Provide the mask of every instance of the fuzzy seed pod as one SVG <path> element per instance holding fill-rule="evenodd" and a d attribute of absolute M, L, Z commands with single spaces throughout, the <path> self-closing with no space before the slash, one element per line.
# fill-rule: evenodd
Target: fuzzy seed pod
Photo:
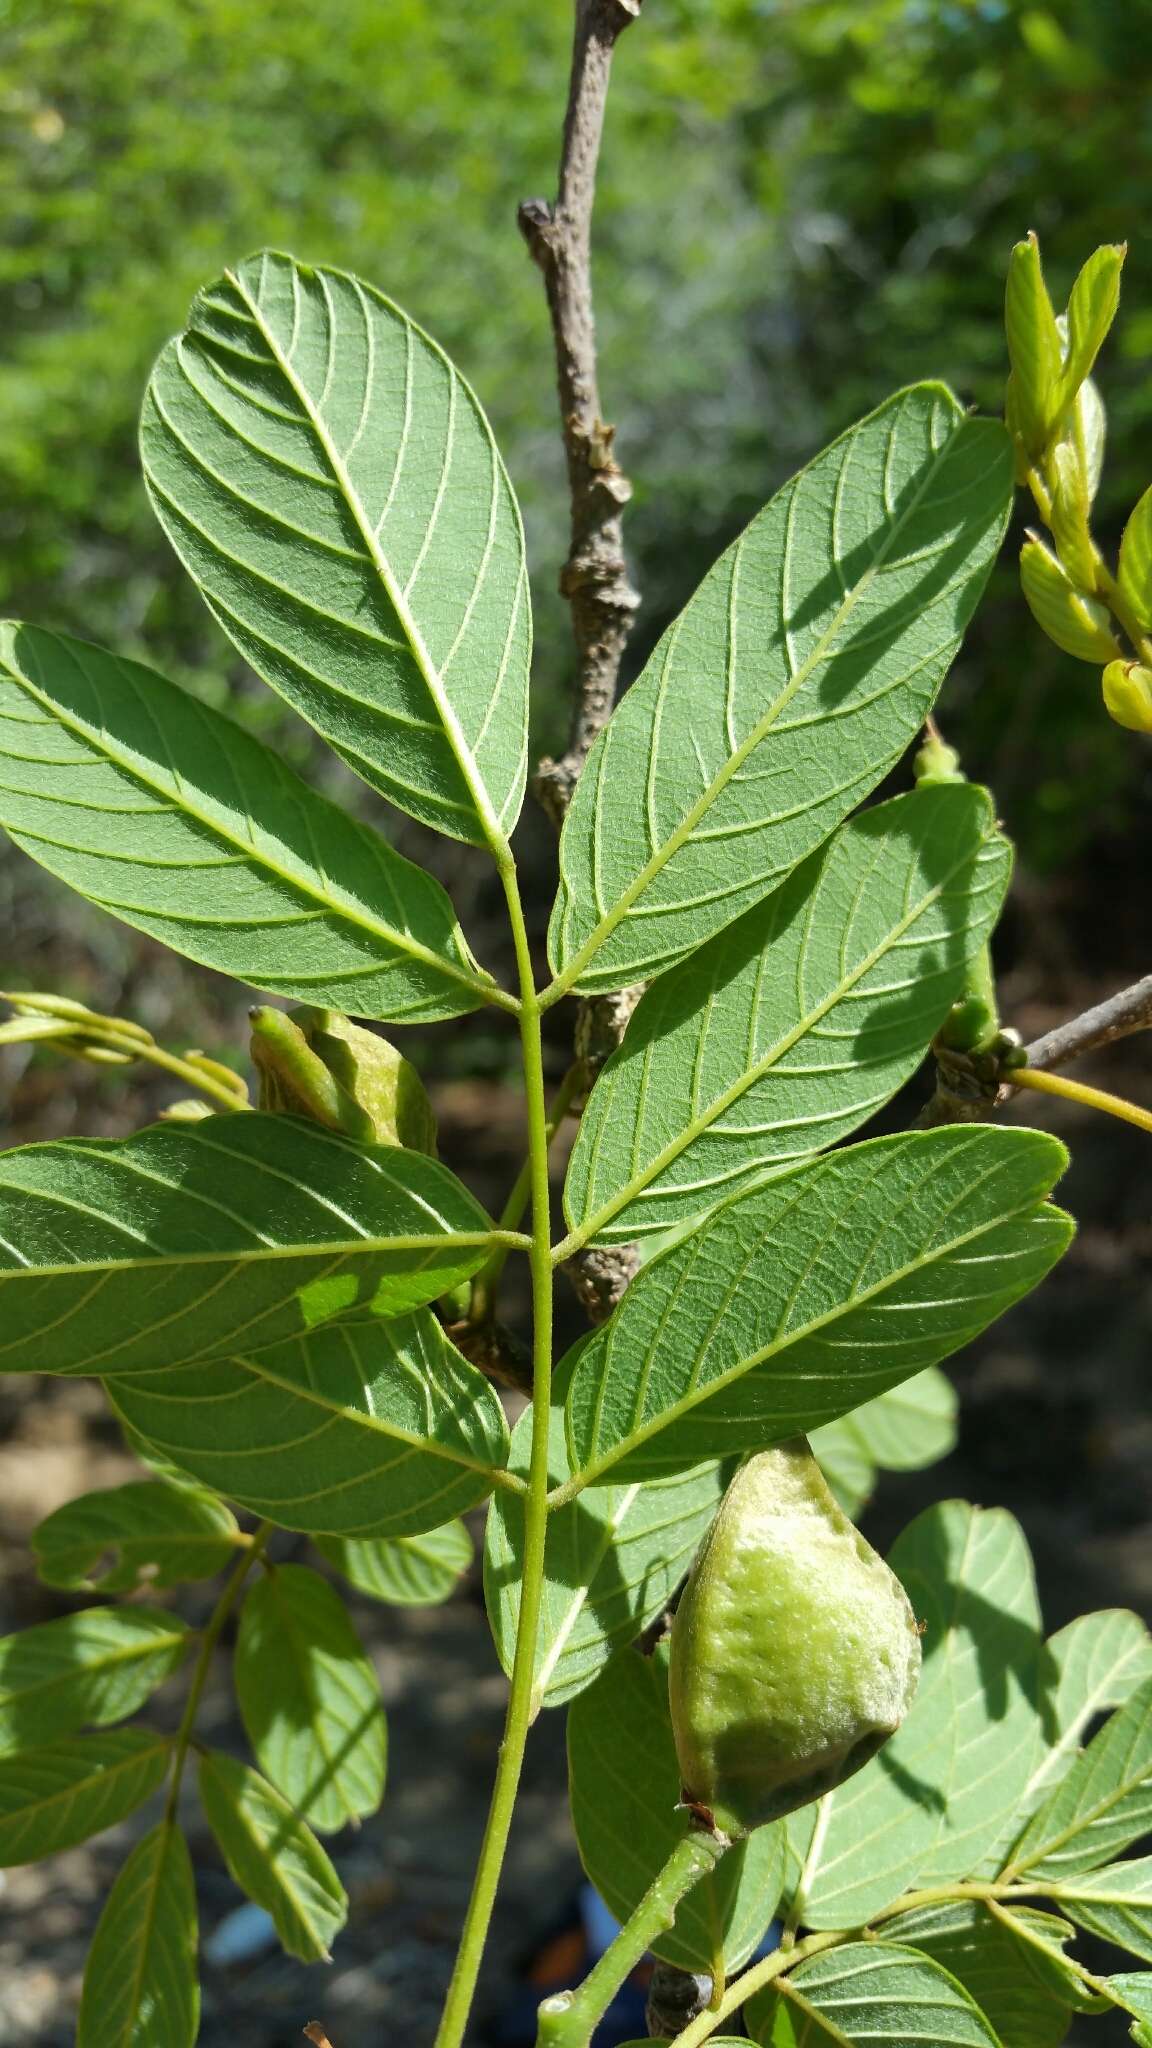
<path fill-rule="evenodd" d="M 738 1472 L 703 1543 L 673 1624 L 669 1678 L 671 1713 L 685 1800 L 720 1831 L 737 1838 L 826 1793 L 865 1764 L 900 1725 L 915 1693 L 920 1667 L 919 1631 L 904 1588 L 837 1505 L 805 1439 L 799 1438 L 751 1458 Z"/>

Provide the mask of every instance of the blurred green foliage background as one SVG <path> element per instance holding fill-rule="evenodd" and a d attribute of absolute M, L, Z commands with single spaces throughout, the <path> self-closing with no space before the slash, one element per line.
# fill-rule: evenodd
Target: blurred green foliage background
<path fill-rule="evenodd" d="M 0 0 L 0 476 L 0 599 L 5 609 L 116 646 L 216 695 L 238 691 L 288 750 L 309 759 L 307 738 L 251 683 L 170 555 L 146 505 L 135 456 L 135 413 L 152 358 L 200 283 L 262 243 L 358 269 L 402 302 L 454 355 L 489 409 L 525 507 L 538 604 L 538 745 L 560 737 L 570 641 L 555 582 L 567 517 L 542 290 L 514 226 L 519 198 L 553 191 L 571 18 L 562 0 L 492 0 L 483 8 L 435 0 L 66 0 Z M 1100 370 L 1112 426 L 1100 528 L 1113 539 L 1152 470 L 1151 0 L 651 0 L 618 51 L 600 188 L 595 253 L 603 396 L 636 490 L 627 533 L 643 603 L 634 665 L 722 544 L 805 456 L 904 381 L 940 374 L 970 401 L 999 410 L 1004 371 L 1000 308 L 1008 247 L 1030 226 L 1039 232 L 1058 305 L 1080 261 L 1099 240 L 1131 241 L 1120 320 Z M 1061 656 L 1034 628 L 1017 592 L 1011 553 L 944 698 L 943 722 L 973 771 L 988 777 L 1034 876 L 1131 861 L 1152 752 L 1102 715 L 1096 672 Z M 18 956 L 27 892 L 49 888 L 9 858 L 1 908 Z"/>

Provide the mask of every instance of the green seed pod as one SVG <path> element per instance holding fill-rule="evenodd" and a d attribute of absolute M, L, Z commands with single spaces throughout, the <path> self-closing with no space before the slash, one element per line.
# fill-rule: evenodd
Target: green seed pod
<path fill-rule="evenodd" d="M 728 1836 L 738 1838 L 829 1791 L 864 1765 L 898 1728 L 914 1696 L 920 1669 L 920 1635 L 904 1588 L 839 1508 L 804 1438 L 798 1438 L 752 1458 L 735 1476 L 699 1553 L 672 1627 L 669 1679 L 671 1715 L 686 1802 Z"/>
<path fill-rule="evenodd" d="M 366 1143 L 387 1143 L 436 1155 L 436 1125 L 431 1105 L 417 1070 L 386 1039 L 351 1022 L 339 1012 L 304 1005 L 287 1012 L 260 1005 L 250 1012 L 252 1054 L 260 1075 L 260 1108 L 309 1117 Z"/>

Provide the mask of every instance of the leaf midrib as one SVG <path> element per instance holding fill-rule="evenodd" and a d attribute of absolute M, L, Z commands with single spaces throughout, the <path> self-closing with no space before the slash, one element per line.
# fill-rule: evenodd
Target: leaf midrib
<path fill-rule="evenodd" d="M 973 852 L 970 848 L 948 873 L 903 916 L 850 974 L 845 975 L 821 1002 L 805 1013 L 755 1064 L 744 1071 L 652 1159 L 642 1173 L 635 1175 L 617 1196 L 571 1234 L 556 1256 L 564 1259 L 591 1239 L 670 1165 L 764 1077 L 891 951 L 910 930 L 939 900 L 961 869 L 973 862 Z M 975 859 L 994 841 L 994 834 L 975 849 Z"/>
<path fill-rule="evenodd" d="M 595 1460 L 572 1478 L 573 1493 L 583 1490 L 601 1472 L 608 1469 L 732 1383 L 837 1320 L 867 1304 L 878 1295 L 1012 1221 L 1026 1219 L 1044 1205 L 1038 1195 L 1029 1203 L 1005 1213 L 950 1241 L 932 1256 L 891 1271 L 879 1282 L 834 1309 L 793 1330 L 738 1365 L 707 1383 L 693 1398 L 676 1403 L 651 1422 L 614 1445 L 610 1456 Z M 1066 1214 L 1054 1205 L 1046 1205 L 1053 1220 Z"/>
<path fill-rule="evenodd" d="M 829 653 L 841 631 L 875 579 L 949 453 L 964 422 L 958 407 L 953 410 L 948 438 L 935 450 L 917 492 L 899 518 L 891 523 L 869 567 L 848 592 L 814 648 L 740 746 L 729 757 L 671 835 L 653 855 L 595 927 L 564 970 L 555 977 L 541 998 L 541 1007 L 548 1007 L 569 991 L 590 960 L 621 923 L 637 899 L 684 844 L 743 763 L 768 734 L 782 712 Z M 791 506 L 805 471 L 793 482 Z M 734 545 L 741 548 L 743 536 Z"/>
<path fill-rule="evenodd" d="M 314 900 L 325 914 L 338 917 L 377 941 L 410 955 L 445 978 L 462 984 L 487 1001 L 501 1002 L 502 1007 L 512 1007 L 517 1001 L 492 982 L 475 978 L 411 936 L 327 894 L 318 885 L 318 878 L 293 872 L 186 797 L 182 789 L 176 793 L 142 769 L 136 761 L 120 750 L 104 730 L 98 735 L 82 719 L 63 709 L 45 690 L 25 674 L 11 666 L 7 672 L 58 722 L 111 764 L 163 799 L 165 811 L 177 810 L 207 832 L 236 850 L 246 864 L 264 868 L 295 893 Z M 314 793 L 303 784 L 305 802 L 313 799 Z M 392 851 L 381 841 L 382 852 Z"/>
<path fill-rule="evenodd" d="M 362 537 L 370 565 L 375 569 L 408 641 L 417 667 L 435 705 L 445 733 L 468 788 L 491 850 L 498 857 L 509 857 L 508 842 L 440 676 L 379 543 L 364 506 L 319 411 L 292 368 L 259 305 L 235 271 L 223 273 L 243 303 L 317 437 Z M 299 288 L 293 271 L 293 292 Z"/>

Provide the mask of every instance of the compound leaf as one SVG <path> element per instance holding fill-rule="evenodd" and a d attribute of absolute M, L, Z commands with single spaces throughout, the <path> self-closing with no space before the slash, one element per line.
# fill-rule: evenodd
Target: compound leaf
<path fill-rule="evenodd" d="M 1147 1680 L 1131 1696 L 1125 1706 L 1114 1714 L 1079 1756 L 1032 1817 L 1011 1853 L 1008 1868 L 1013 1876 L 1025 1873 L 1030 1884 L 1041 1879 L 1064 1880 L 1071 1874 L 1097 1868 L 1152 1828 L 1152 1680 Z"/>
<path fill-rule="evenodd" d="M 744 2014 L 755 2039 L 766 2048 L 870 2048 L 878 2040 L 916 2044 L 916 2048 L 1002 2048 L 992 2025 L 962 1985 L 927 1955 L 885 1943 L 851 1942 L 814 1957 L 749 2000 Z"/>
<path fill-rule="evenodd" d="M 200 1998 L 196 1964 L 197 1912 L 192 1867 L 183 1835 L 172 1822 L 163 1822 L 136 1845 L 115 1881 L 102 1911 L 87 1959 L 77 2036 L 77 2048 L 194 2048 L 198 2030 Z"/>
<path fill-rule="evenodd" d="M 1152 1856 L 1117 1863 L 1070 1879 L 1054 1891 L 1058 1903 L 1080 1926 L 1152 1963 Z"/>
<path fill-rule="evenodd" d="M 182 1662 L 189 1642 L 185 1624 L 177 1616 L 140 1607 L 96 1607 L 27 1628 L 0 1639 L 0 1756 L 13 1755 L 69 1735 L 86 1725 L 102 1726 L 130 1716 Z"/>
<path fill-rule="evenodd" d="M 106 1386 L 114 1408 L 131 1429 L 194 1475 L 263 1517 L 308 1533 L 403 1536 L 418 1534 L 481 1500 L 504 1479 L 509 1430 L 493 1385 L 454 1349 L 431 1312 L 422 1310 L 374 1325 L 332 1325 L 253 1356 L 118 1378 Z"/>
<path fill-rule="evenodd" d="M 617 1648 L 635 1638 L 661 1612 L 687 1570 L 724 1490 L 717 1465 L 713 1462 L 666 1481 L 589 1489 L 549 1514 L 542 1615 L 537 1637 L 534 1705 L 557 1706 L 588 1687 Z M 511 1673 L 519 1615 L 524 1556 L 524 1516 L 521 1496 L 505 1495 L 493 1501 L 487 1524 L 484 1571 L 487 1608 L 497 1651 L 505 1672 Z M 569 1476 L 561 1408 L 553 1409 L 550 1432 L 549 1484 L 561 1485 Z M 510 1468 L 527 1473 L 532 1421 L 530 1411 L 519 1420 L 512 1438 Z"/>
<path fill-rule="evenodd" d="M 1088 2004 L 1073 1968 L 1064 1961 L 1061 1950 L 1076 1932 L 1067 1922 L 1029 1908 L 993 1909 L 978 1901 L 960 1900 L 914 1910 L 887 1922 L 882 1937 L 927 1953 L 964 1986 L 991 2023 L 1004 2048 L 1058 2048 L 1066 2039 L 1072 2014 Z"/>
<path fill-rule="evenodd" d="M 77 1736 L 0 1760 L 0 1868 L 24 1864 L 77 1845 L 127 1817 L 145 1802 L 164 1781 L 171 1755 L 170 1740 L 148 1730 L 133 1727 Z"/>
<path fill-rule="evenodd" d="M 1152 1675 L 1152 1637 L 1138 1616 L 1125 1610 L 1104 1610 L 1078 1617 L 1048 1640 L 1044 1660 L 1041 1717 L 1037 1725 L 1033 1768 L 1026 1787 L 1014 1805 L 999 1840 L 970 1875 L 996 1876 L 1024 1821 L 1068 1771 L 1079 1752 L 1080 1739 L 1091 1720 L 1102 1711 L 1124 1705 L 1136 1688 Z"/>
<path fill-rule="evenodd" d="M 1069 1242 L 1070 1221 L 1042 1199 L 1065 1163 L 1063 1148 L 1044 1133 L 965 1126 L 875 1140 L 811 1163 L 723 1204 L 697 1230 L 643 1267 L 608 1324 L 596 1333 L 575 1364 L 566 1407 L 572 1469 L 587 1482 L 657 1477 L 715 1457 L 762 1447 L 835 1419 L 957 1350 L 1039 1280 Z"/>
<path fill-rule="evenodd" d="M 805 1925 L 820 1929 L 861 1925 L 915 1883 L 932 1884 L 965 1874 L 1002 1825 L 1003 1815 L 1029 1772 L 1041 1653 L 1041 1632 L 1030 1557 L 1021 1530 L 1010 1515 L 949 1501 L 926 1511 L 898 1538 L 888 1558 L 924 1627 L 922 1676 L 916 1697 L 899 1731 L 869 1764 L 822 1802 L 820 1824 L 808 1845 L 809 1817 L 802 1811 L 788 1823 L 795 1854 L 803 1865 L 798 1905 Z"/>
<path fill-rule="evenodd" d="M 412 1537 L 360 1539 L 320 1536 L 315 1539 L 318 1549 L 358 1592 L 389 1604 L 428 1605 L 441 1603 L 451 1596 L 470 1566 L 474 1552 L 471 1535 L 463 1521 L 455 1520 Z"/>
<path fill-rule="evenodd" d="M 73 1590 L 131 1591 L 145 1585 L 159 1589 L 214 1575 L 233 1559 L 241 1532 L 226 1503 L 210 1495 L 154 1479 L 89 1493 L 62 1505 L 37 1526 L 31 1539 L 39 1576 L 46 1585 Z"/>
<path fill-rule="evenodd" d="M 775 893 L 648 990 L 594 1087 L 572 1153 L 565 1189 L 567 1219 L 593 1242 L 625 1241 L 698 1215 L 757 1176 L 836 1143 L 862 1124 L 914 1070 L 962 986 L 966 961 L 992 929 L 1007 882 L 1011 860 L 985 793 L 968 784 L 913 791 L 848 822 Z"/>
<path fill-rule="evenodd" d="M 573 1822 L 584 1869 L 608 1907 L 622 1921 L 626 1920 L 692 1823 L 680 1804 L 680 1781 L 667 1700 L 667 1644 L 662 1642 L 648 1658 L 627 1647 L 573 1703 L 568 1714 L 569 1789 Z M 689 1971 L 712 1970 L 719 1942 L 729 1976 L 756 1950 L 775 1911 L 784 1872 L 784 1830 L 779 1824 L 759 1829 L 732 1850 L 680 1901 L 674 1927 L 652 1944 L 661 1959 Z"/>
<path fill-rule="evenodd" d="M 84 896 L 187 957 L 273 993 L 354 1010 L 362 1016 L 403 1022 L 453 1017 L 478 1007 L 492 983 L 473 963 L 444 889 L 336 804 L 314 792 L 264 744 L 153 671 L 67 636 L 0 622 L 0 822 L 18 845 Z"/>
<path fill-rule="evenodd" d="M 566 985 L 594 993 L 660 974 L 762 898 L 872 790 L 916 733 L 960 642 L 1003 533 L 1011 492 L 1010 446 L 999 424 L 968 418 L 945 387 L 926 383 L 898 394 L 821 454 L 782 490 L 720 558 L 661 641 L 594 745 L 567 816 L 561 843 L 561 885 L 549 933 L 553 969 Z"/>
<path fill-rule="evenodd" d="M 329 1944 L 347 1918 L 347 1897 L 332 1864 L 313 1833 L 282 1796 L 257 1773 L 224 1752 L 209 1750 L 200 1758 L 199 1789 L 205 1814 L 231 1875 L 243 1891 L 269 1914 L 285 1952 L 305 1961 L 328 1960 Z"/>
<path fill-rule="evenodd" d="M 299 711 L 373 787 L 422 821 L 470 843 L 499 843 L 516 822 L 525 780 L 531 631 L 522 528 L 512 490 L 478 402 L 443 353 L 391 301 L 353 276 L 263 251 L 204 288 L 193 302 L 187 331 L 166 346 L 153 373 L 142 413 L 141 446 L 146 482 L 160 523 L 220 623 L 252 667 Z"/>
<path fill-rule="evenodd" d="M 324 1579 L 306 1567 L 288 1564 L 275 1567 L 249 1589 L 242 1609 L 234 1660 L 235 1689 L 245 1729 L 263 1774 L 319 1832 L 333 1832 L 376 1811 L 383 1797 L 387 1748 L 385 1712 L 376 1675 L 338 1595 Z"/>
<path fill-rule="evenodd" d="M 433 1298 L 476 1270 L 490 1248 L 491 1224 L 474 1199 L 445 1167 L 421 1154 L 389 1146 L 358 1147 L 303 1119 L 249 1112 L 213 1116 L 195 1124 L 161 1123 L 123 1141 L 75 1139 L 15 1149 L 0 1157 L 0 1371 L 127 1374 L 253 1350 L 313 1329 L 336 1315 L 391 1316 Z"/>

